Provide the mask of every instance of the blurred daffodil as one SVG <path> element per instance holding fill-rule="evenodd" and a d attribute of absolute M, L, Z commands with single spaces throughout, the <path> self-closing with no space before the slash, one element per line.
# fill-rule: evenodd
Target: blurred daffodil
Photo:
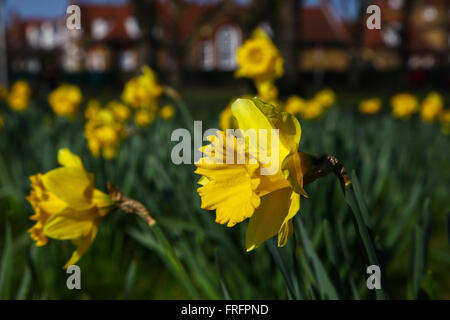
<path fill-rule="evenodd" d="M 279 51 L 270 38 L 262 29 L 257 28 L 253 33 L 250 39 L 246 40 L 242 46 L 238 50 L 237 55 L 238 69 L 235 74 L 238 77 L 245 77 L 260 81 L 277 79 L 283 75 L 283 65 L 284 61 Z"/>
<path fill-rule="evenodd" d="M 431 122 L 437 119 L 437 118 L 443 109 L 444 107 L 442 96 L 439 93 L 433 92 L 426 97 L 422 103 L 420 114 L 421 117 L 423 121 L 427 122 Z"/>
<path fill-rule="evenodd" d="M 134 116 L 134 122 L 140 127 L 146 127 L 148 126 L 154 121 L 155 117 L 155 113 L 146 109 L 142 109 L 142 110 L 137 111 Z"/>
<path fill-rule="evenodd" d="M 162 119 L 167 120 L 168 120 L 174 117 L 175 113 L 175 110 L 173 106 L 171 105 L 164 105 L 159 111 L 159 115 Z"/>
<path fill-rule="evenodd" d="M 315 97 L 314 95 L 314 100 L 323 106 L 323 107 L 328 108 L 335 104 L 336 100 L 336 95 L 334 91 L 330 89 L 323 89 L 316 93 Z"/>
<path fill-rule="evenodd" d="M 378 113 L 381 109 L 381 100 L 378 98 L 371 98 L 369 99 L 365 99 L 360 102 L 359 109 L 360 112 L 366 114 L 374 114 Z"/>
<path fill-rule="evenodd" d="M 82 94 L 80 88 L 74 85 L 66 84 L 62 84 L 57 88 L 50 93 L 48 97 L 48 101 L 51 107 L 55 114 L 62 116 L 70 117 L 74 117 L 77 113 L 79 107 L 82 100 Z"/>
<path fill-rule="evenodd" d="M 322 104 L 318 101 L 315 99 L 311 100 L 307 100 L 304 104 L 303 110 L 300 112 L 300 116 L 304 119 L 307 120 L 311 120 L 319 118 L 324 112 L 324 108 Z"/>
<path fill-rule="evenodd" d="M 212 144 L 204 146 L 202 150 L 204 155 L 196 164 L 197 168 L 196 173 L 200 175 L 198 192 L 202 201 L 202 208 L 210 210 L 216 210 L 216 222 L 232 227 L 248 218 L 249 222 L 246 237 L 246 251 L 252 250 L 278 233 L 278 246 L 284 246 L 293 232 L 292 219 L 300 208 L 300 195 L 307 195 L 303 189 L 303 153 L 297 151 L 301 135 L 301 128 L 297 119 L 291 114 L 279 111 L 277 108 L 258 99 L 240 99 L 236 100 L 231 107 L 231 112 L 237 123 L 237 127 L 245 132 L 249 129 L 254 129 L 260 140 L 262 132 L 266 132 L 275 129 L 279 130 L 274 141 L 271 137 L 266 146 L 259 146 L 269 153 L 278 152 L 278 158 L 265 161 L 260 151 L 253 153 L 259 148 L 249 142 L 245 143 L 245 156 L 246 162 L 242 164 L 226 164 L 227 152 L 232 152 L 235 159 L 239 153 L 235 136 L 227 135 L 223 131 L 218 131 L 217 136 L 209 137 Z M 273 165 L 272 161 L 278 161 L 277 171 L 270 175 L 263 174 L 262 170 Z M 211 158 L 223 157 L 222 161 L 215 161 Z M 226 143 L 218 142 L 226 139 Z M 275 144 L 280 147 L 274 149 Z"/>
<path fill-rule="evenodd" d="M 137 109 L 142 108 L 152 109 L 156 109 L 158 105 L 158 100 L 163 92 L 163 87 L 159 84 L 156 73 L 148 66 L 144 66 L 142 69 L 142 74 L 138 76 L 133 78 L 126 83 L 124 89 L 122 93 L 122 100 L 127 104 L 133 108 Z"/>
<path fill-rule="evenodd" d="M 260 81 L 259 80 L 255 82 L 258 93 L 258 97 L 262 100 L 268 102 L 273 102 L 277 100 L 279 92 L 278 93 L 278 88 L 277 88 L 272 80 L 268 80 Z"/>
<path fill-rule="evenodd" d="M 116 101 L 112 101 L 107 104 L 107 109 L 111 110 L 115 117 L 119 122 L 123 122 L 127 121 L 130 117 L 131 113 L 130 109 L 127 106 L 120 102 Z"/>
<path fill-rule="evenodd" d="M 305 107 L 305 100 L 298 96 L 294 95 L 290 97 L 286 100 L 285 107 L 285 111 L 292 114 L 300 114 L 304 111 Z"/>
<path fill-rule="evenodd" d="M 441 130 L 444 134 L 449 135 L 450 133 L 450 109 L 446 109 L 448 110 L 443 110 L 439 116 L 439 120 L 441 124 L 442 125 Z"/>
<path fill-rule="evenodd" d="M 232 120 L 233 116 L 231 110 L 231 104 L 230 104 L 220 113 L 219 118 L 219 128 L 223 131 L 225 131 L 227 129 L 231 129 L 233 128 L 232 124 Z"/>
<path fill-rule="evenodd" d="M 77 248 L 65 266 L 65 268 L 77 262 L 88 249 L 95 239 L 100 222 L 114 204 L 108 195 L 95 188 L 94 181 L 94 176 L 86 171 L 80 158 L 66 149 L 61 149 L 58 154 L 58 161 L 61 166 L 44 174 L 39 173 L 30 177 L 32 186 L 32 190 L 27 198 L 34 210 L 35 214 L 29 218 L 37 222 L 29 231 L 32 239 L 36 241 L 37 247 L 47 244 L 49 238 L 61 240 L 71 240 Z"/>
<path fill-rule="evenodd" d="M 417 98 L 413 95 L 408 93 L 400 93 L 391 98 L 391 103 L 393 116 L 397 118 L 408 119 L 412 116 L 411 115 L 418 111 L 418 102 Z"/>
<path fill-rule="evenodd" d="M 26 110 L 29 104 L 31 93 L 31 89 L 28 83 L 22 80 L 17 80 L 12 86 L 10 91 L 7 96 L 7 102 L 10 109 L 14 111 L 18 112 Z"/>
<path fill-rule="evenodd" d="M 86 109 L 84 114 L 86 119 L 88 120 L 94 118 L 101 109 L 101 102 L 95 99 L 90 99 L 87 103 Z"/>
<path fill-rule="evenodd" d="M 85 136 L 87 140 L 89 149 L 95 158 L 102 155 L 102 157 L 109 160 L 116 156 L 117 150 L 124 135 L 124 129 L 122 124 L 117 121 L 113 113 L 108 109 L 101 109 L 86 122 L 85 127 Z"/>

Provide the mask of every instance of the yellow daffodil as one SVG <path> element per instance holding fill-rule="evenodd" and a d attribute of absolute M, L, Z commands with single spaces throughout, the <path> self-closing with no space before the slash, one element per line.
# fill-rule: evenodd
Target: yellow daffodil
<path fill-rule="evenodd" d="M 101 155 L 106 159 L 111 159 L 116 156 L 117 150 L 124 135 L 124 129 L 121 123 L 116 120 L 113 113 L 108 109 L 102 109 L 94 116 L 85 123 L 85 136 L 87 140 L 89 149 L 95 158 Z"/>
<path fill-rule="evenodd" d="M 51 107 L 55 114 L 62 116 L 70 117 L 74 117 L 78 110 L 80 104 L 82 100 L 82 94 L 80 89 L 76 86 L 68 84 L 62 84 L 57 88 L 50 93 L 48 97 L 48 101 Z"/>
<path fill-rule="evenodd" d="M 238 50 L 237 55 L 238 69 L 235 74 L 238 77 L 245 77 L 260 81 L 277 79 L 283 75 L 283 65 L 284 61 L 279 51 L 268 36 L 263 30 L 258 28 L 253 33 L 251 38 L 244 42 L 244 43 Z"/>
<path fill-rule="evenodd" d="M 323 105 L 319 103 L 316 99 L 312 100 L 309 100 L 305 102 L 303 109 L 300 113 L 301 117 L 306 120 L 311 120 L 319 118 L 323 113 L 324 109 Z"/>
<path fill-rule="evenodd" d="M 278 97 L 278 89 L 275 85 L 272 80 L 266 80 L 262 81 L 257 81 L 255 82 L 258 93 L 258 97 L 262 100 L 268 102 L 276 101 Z"/>
<path fill-rule="evenodd" d="M 232 104 L 231 111 L 233 116 L 236 120 L 237 127 L 245 132 L 250 129 L 255 129 L 259 140 L 263 132 L 268 138 L 268 144 L 259 148 L 250 142 L 245 144 L 245 157 L 248 161 L 242 164 L 226 164 L 227 151 L 233 150 L 235 160 L 238 155 L 236 137 L 218 131 L 217 136 L 209 137 L 212 144 L 204 146 L 202 150 L 204 156 L 196 164 L 197 168 L 196 173 L 202 176 L 199 181 L 200 186 L 198 190 L 202 203 L 202 208 L 210 210 L 216 210 L 216 222 L 231 227 L 249 218 L 246 236 L 246 248 L 249 252 L 277 233 L 279 246 L 284 246 L 293 232 L 292 219 L 299 210 L 300 206 L 300 195 L 307 195 L 303 189 L 303 153 L 297 151 L 301 135 L 301 128 L 297 119 L 291 114 L 279 111 L 277 107 L 265 103 L 258 99 L 238 99 Z M 262 169 L 274 166 L 275 160 L 278 170 L 269 175 L 264 175 Z M 267 161 L 262 154 L 266 153 L 279 156 Z M 273 129 L 278 129 L 279 134 L 272 138 L 269 132 Z M 224 156 L 222 161 L 211 161 L 215 158 Z M 219 143 L 221 137 L 226 140 L 226 143 Z M 255 155 L 254 150 L 259 150 Z"/>
<path fill-rule="evenodd" d="M 370 99 L 365 99 L 360 102 L 359 109 L 360 112 L 366 114 L 375 114 L 379 112 L 381 108 L 381 100 L 377 98 L 372 98 Z"/>
<path fill-rule="evenodd" d="M 14 111 L 18 112 L 26 110 L 28 106 L 31 93 L 31 89 L 28 83 L 22 80 L 19 80 L 14 83 L 7 97 L 7 102 L 10 109 Z"/>
<path fill-rule="evenodd" d="M 230 104 L 220 113 L 219 118 L 219 128 L 223 131 L 225 131 L 227 129 L 232 129 L 232 120 L 233 116 L 231 110 L 231 104 Z"/>
<path fill-rule="evenodd" d="M 439 116 L 439 121 L 440 121 L 442 126 L 441 129 L 441 130 L 444 134 L 449 135 L 450 133 L 450 109 L 446 109 L 448 110 L 443 110 Z"/>
<path fill-rule="evenodd" d="M 300 114 L 304 111 L 305 105 L 305 100 L 304 100 L 298 96 L 294 95 L 294 96 L 289 97 L 285 105 L 285 111 L 292 114 Z"/>
<path fill-rule="evenodd" d="M 159 111 L 159 115 L 162 119 L 167 120 L 172 119 L 175 114 L 175 110 L 173 106 L 169 105 L 164 105 Z"/>
<path fill-rule="evenodd" d="M 394 96 L 391 100 L 391 105 L 393 109 L 393 116 L 397 118 L 407 119 L 411 118 L 409 117 L 418 110 L 418 101 L 416 97 L 410 94 L 406 93 L 402 93 Z"/>
<path fill-rule="evenodd" d="M 35 214 L 29 218 L 37 222 L 29 231 L 31 238 L 36 241 L 37 247 L 47 244 L 49 238 L 61 240 L 71 240 L 77 247 L 72 256 L 63 268 L 65 268 L 76 263 L 88 249 L 95 239 L 100 222 L 114 204 L 108 195 L 95 188 L 94 181 L 94 176 L 86 171 L 80 158 L 66 149 L 61 149 L 58 154 L 58 161 L 61 166 L 44 174 L 39 173 L 30 177 L 32 190 L 27 198 L 34 210 Z"/>
<path fill-rule="evenodd" d="M 150 125 L 154 120 L 155 118 L 155 113 L 145 109 L 143 109 L 136 112 L 134 117 L 134 121 L 136 124 L 137 125 L 141 127 L 146 127 Z"/>
<path fill-rule="evenodd" d="M 96 116 L 101 109 L 101 102 L 95 99 L 90 99 L 87 103 L 86 109 L 84 115 L 87 120 L 92 119 Z"/>
<path fill-rule="evenodd" d="M 115 117 L 119 122 L 123 122 L 127 121 L 130 117 L 131 113 L 130 109 L 125 105 L 124 104 L 117 101 L 112 101 L 108 103 L 107 108 L 113 113 Z"/>
<path fill-rule="evenodd" d="M 155 72 L 148 66 L 144 66 L 142 69 L 142 75 L 133 78 L 126 83 L 124 89 L 122 93 L 122 100 L 127 104 L 135 109 L 142 108 L 152 109 L 156 109 L 158 105 L 158 99 L 161 95 L 163 93 L 163 89 L 158 82 L 157 76 Z"/>
<path fill-rule="evenodd" d="M 323 107 L 328 108 L 335 104 L 336 100 L 336 95 L 334 91 L 330 89 L 323 89 L 316 93 L 315 97 L 314 95 L 314 100 L 315 100 L 323 106 Z"/>
<path fill-rule="evenodd" d="M 421 108 L 420 115 L 423 121 L 427 122 L 431 122 L 437 119 L 437 118 L 443 109 L 444 106 L 442 97 L 439 93 L 433 92 L 432 92 L 425 98 L 422 104 Z"/>

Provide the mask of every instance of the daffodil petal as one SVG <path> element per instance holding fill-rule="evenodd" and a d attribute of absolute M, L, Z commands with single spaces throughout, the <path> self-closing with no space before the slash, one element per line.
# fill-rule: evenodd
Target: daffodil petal
<path fill-rule="evenodd" d="M 261 204 L 250 219 L 246 235 L 246 247 L 247 251 L 251 251 L 261 245 L 265 241 L 277 234 L 281 226 L 289 211 L 291 188 L 285 188 L 273 192 L 261 198 Z"/>
<path fill-rule="evenodd" d="M 42 180 L 43 184 L 48 191 L 66 203 L 71 207 L 77 209 L 85 209 L 91 206 L 91 203 L 89 198 L 92 194 L 93 190 L 93 182 L 89 176 L 82 167 L 62 167 L 53 170 L 43 175 Z"/>
<path fill-rule="evenodd" d="M 58 163 L 63 166 L 68 167 L 83 167 L 83 165 L 81 159 L 76 155 L 72 153 L 69 149 L 65 148 L 64 149 L 60 149 L 58 153 Z"/>
<path fill-rule="evenodd" d="M 290 204 L 287 216 L 285 218 L 279 230 L 278 235 L 278 246 L 284 246 L 293 233 L 292 219 L 297 213 L 300 209 L 300 194 L 292 192 L 290 199 Z"/>
<path fill-rule="evenodd" d="M 73 240 L 73 244 L 77 246 L 76 250 L 73 253 L 71 257 L 65 265 L 63 269 L 67 269 L 70 265 L 73 265 L 77 263 L 89 248 L 93 242 L 95 238 L 97 233 L 98 227 L 99 226 L 95 225 L 89 234 L 83 237 Z"/>
<path fill-rule="evenodd" d="M 280 156 L 279 161 L 283 161 L 286 156 L 293 151 L 297 151 L 298 145 L 301 138 L 301 127 L 296 117 L 286 112 L 281 112 L 275 107 L 269 104 L 267 104 L 257 99 L 241 99 L 236 100 L 232 105 L 232 113 L 236 120 L 240 129 L 245 131 L 249 129 L 255 129 L 259 137 L 260 129 L 266 130 L 267 141 L 268 141 L 267 149 L 270 150 L 271 146 L 271 129 L 278 129 L 280 143 L 279 144 L 279 152 Z M 260 150 L 266 146 L 258 146 Z"/>
<path fill-rule="evenodd" d="M 50 216 L 44 227 L 44 234 L 49 237 L 60 240 L 71 240 L 86 236 L 91 232 L 95 225 L 95 221 L 97 220 L 98 216 L 96 209 L 94 209 L 83 211 L 78 211 L 70 209 L 67 209 L 59 214 Z"/>

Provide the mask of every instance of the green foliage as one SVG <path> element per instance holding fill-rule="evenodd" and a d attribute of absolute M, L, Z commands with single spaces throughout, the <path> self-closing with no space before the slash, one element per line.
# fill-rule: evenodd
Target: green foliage
<path fill-rule="evenodd" d="M 225 104 L 222 97 L 215 101 L 211 91 L 209 101 L 195 102 L 186 91 L 188 110 L 184 104 L 177 104 L 178 114 L 173 121 L 157 120 L 151 128 L 139 131 L 121 144 L 117 158 L 111 161 L 91 158 L 83 134 L 83 121 L 79 118 L 72 121 L 52 116 L 42 110 L 39 104 L 32 105 L 24 114 L 7 113 L 5 117 L 6 127 L 0 133 L 0 229 L 5 231 L 0 240 L 0 299 L 114 299 L 118 298 L 165 299 L 201 298 L 210 299 L 296 299 L 449 298 L 450 278 L 448 274 L 450 259 L 448 226 L 450 166 L 449 138 L 440 133 L 437 126 L 425 124 L 414 118 L 407 122 L 396 120 L 386 113 L 373 116 L 363 116 L 349 108 L 336 108 L 317 121 L 301 121 L 302 133 L 301 150 L 313 154 L 334 154 L 351 173 L 352 184 L 344 195 L 336 179 L 331 176 L 321 179 L 306 187 L 310 199 L 301 199 L 301 209 L 294 222 L 295 235 L 284 248 L 279 248 L 271 241 L 249 253 L 244 252 L 245 222 L 231 229 L 215 223 L 214 213 L 200 209 L 200 200 L 196 191 L 198 178 L 193 165 L 173 166 L 169 153 L 175 143 L 170 141 L 171 132 L 176 128 L 189 126 L 189 110 L 193 119 L 204 121 L 203 128 L 217 126 L 218 113 Z M 150 228 L 137 217 L 117 211 L 111 212 L 103 222 L 93 245 L 79 263 L 82 271 L 82 289 L 70 291 L 66 287 L 67 273 L 61 268 L 71 255 L 74 246 L 67 241 L 51 240 L 46 247 L 36 248 L 26 231 L 32 224 L 29 218 L 33 211 L 25 199 L 30 189 L 28 177 L 38 172 L 45 172 L 55 167 L 57 150 L 65 146 L 81 156 L 88 170 L 95 173 L 97 186 L 104 190 L 107 177 L 127 195 L 144 203 L 158 222 L 154 228 Z M 381 265 L 383 290 L 370 291 L 366 286 L 366 267 L 372 264 Z"/>

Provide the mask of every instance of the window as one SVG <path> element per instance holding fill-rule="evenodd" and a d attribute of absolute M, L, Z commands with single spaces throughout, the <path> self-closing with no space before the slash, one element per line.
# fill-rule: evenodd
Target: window
<path fill-rule="evenodd" d="M 108 34 L 110 30 L 110 23 L 104 19 L 102 18 L 96 18 L 92 23 L 92 37 L 95 39 L 99 40 L 105 38 Z"/>
<path fill-rule="evenodd" d="M 122 71 L 127 72 L 135 71 L 137 69 L 138 65 L 138 58 L 137 53 L 133 50 L 126 50 L 121 53 L 120 60 L 120 67 Z"/>
<path fill-rule="evenodd" d="M 39 40 L 40 34 L 39 29 L 37 26 L 33 26 L 31 25 L 26 28 L 26 37 L 28 45 L 33 48 L 37 48 L 39 45 Z"/>
<path fill-rule="evenodd" d="M 214 65 L 213 48 L 211 41 L 207 40 L 205 40 L 201 42 L 200 47 L 200 65 L 201 69 L 205 70 L 209 70 L 213 69 Z"/>
<path fill-rule="evenodd" d="M 130 38 L 135 39 L 139 37 L 140 35 L 140 31 L 138 23 L 135 17 L 131 16 L 130 16 L 126 18 L 125 23 L 125 28 Z"/>
<path fill-rule="evenodd" d="M 54 26 L 50 23 L 46 22 L 41 25 L 41 29 L 40 36 L 41 34 L 40 43 L 42 48 L 48 50 L 50 50 L 54 48 L 56 44 L 56 35 Z"/>
<path fill-rule="evenodd" d="M 236 26 L 225 25 L 220 27 L 217 31 L 216 36 L 217 60 L 217 66 L 219 70 L 223 70 L 228 71 L 233 70 L 237 67 L 236 53 L 241 41 L 241 35 L 240 31 Z"/>

